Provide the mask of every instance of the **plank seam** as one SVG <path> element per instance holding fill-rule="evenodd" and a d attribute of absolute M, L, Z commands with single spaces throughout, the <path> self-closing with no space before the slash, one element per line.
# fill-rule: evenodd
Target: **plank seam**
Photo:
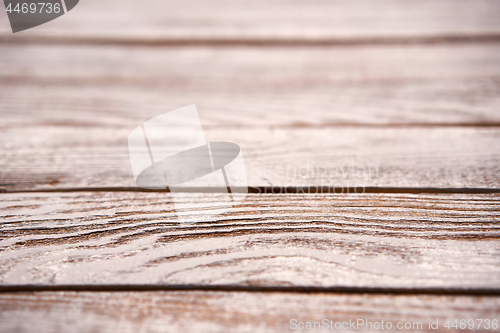
<path fill-rule="evenodd" d="M 339 187 L 317 186 L 292 187 L 272 186 L 264 186 L 256 187 L 248 187 L 248 193 L 257 194 L 342 194 L 391 193 L 414 194 L 489 194 L 500 193 L 500 188 L 443 188 L 385 187 L 366 187 L 362 186 L 354 187 Z M 0 193 L 49 193 L 86 192 L 170 192 L 169 188 L 163 189 L 146 189 L 135 187 L 99 187 L 93 188 L 89 187 L 73 188 L 45 189 L 19 190 L 10 190 L 0 187 Z M 218 188 L 214 187 L 212 188 L 191 188 L 193 189 L 184 188 L 179 192 L 190 193 L 219 193 L 227 188 Z M 0 184 L 0 186 L 15 186 L 15 184 Z M 241 190 L 242 188 L 236 187 L 232 187 L 236 190 Z"/>
<path fill-rule="evenodd" d="M 309 123 L 271 124 L 232 124 L 226 125 L 222 124 L 212 125 L 204 125 L 204 128 L 211 129 L 251 129 L 255 128 L 264 129 L 311 129 L 334 128 L 373 128 L 377 129 L 394 128 L 409 128 L 407 129 L 416 128 L 500 128 L 500 122 L 496 121 L 488 122 L 463 122 L 449 123 L 433 122 L 419 123 L 415 122 L 401 123 L 342 123 L 338 122 L 334 123 Z M 17 127 L 21 127 L 24 129 L 32 127 L 48 126 L 57 127 L 68 127 L 68 123 L 48 122 L 43 123 L 31 124 L 14 123 L 6 125 L 0 124 L 0 129 L 11 129 Z M 37 80 L 41 77 L 34 77 L 26 78 L 17 82 L 13 82 L 17 78 L 0 75 L 0 86 L 4 85 L 29 84 L 33 83 L 33 80 Z M 94 127 L 105 126 L 97 123 L 76 123 L 69 126 L 72 127 L 80 127 L 85 128 L 90 126 Z M 113 126 L 106 123 L 105 128 L 121 128 L 121 126 Z M 35 84 L 39 83 L 45 85 L 53 83 L 46 81 L 40 81 Z M 54 84 L 57 85 L 60 83 L 71 84 L 71 82 L 65 81 Z"/>
<path fill-rule="evenodd" d="M 0 293 L 52 292 L 62 291 L 93 292 L 139 292 L 162 291 L 203 291 L 226 292 L 256 292 L 279 293 L 316 293 L 371 294 L 415 295 L 443 295 L 486 296 L 500 296 L 500 289 L 486 288 L 418 288 L 397 288 L 375 287 L 345 287 L 339 286 L 325 287 L 303 286 L 252 286 L 230 285 L 189 285 L 184 285 L 54 285 L 50 286 L 46 285 L 20 285 L 0 286 Z"/>
<path fill-rule="evenodd" d="M 181 47 L 185 46 L 238 47 L 244 46 L 263 47 L 336 47 L 378 45 L 411 45 L 477 43 L 500 43 L 500 33 L 492 32 L 479 34 L 455 34 L 423 36 L 416 36 L 356 37 L 352 38 L 332 37 L 319 38 L 309 37 L 282 38 L 262 37 L 243 37 L 239 36 L 221 37 L 200 37 L 196 36 L 180 38 L 171 37 L 161 38 L 133 38 L 114 36 L 99 37 L 95 36 L 52 36 L 44 35 L 13 37 L 5 34 L 0 36 L 0 44 L 16 44 L 73 45 L 130 46 L 134 47 L 141 46 L 147 47 L 160 46 Z"/>

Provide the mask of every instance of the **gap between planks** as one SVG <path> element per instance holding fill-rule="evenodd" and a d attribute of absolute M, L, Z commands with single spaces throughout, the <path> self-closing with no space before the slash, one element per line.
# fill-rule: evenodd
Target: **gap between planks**
<path fill-rule="evenodd" d="M 233 285 L 126 285 L 79 285 L 0 285 L 0 293 L 18 293 L 71 291 L 78 292 L 140 292 L 163 291 L 201 291 L 224 292 L 283 293 L 290 293 L 313 294 L 319 293 L 326 294 L 350 294 L 397 295 L 440 295 L 463 296 L 488 296 L 495 297 L 500 296 L 500 289 L 496 288 L 409 288 L 350 287 L 338 286 L 327 287 L 305 286 L 255 286 Z"/>
<path fill-rule="evenodd" d="M 344 187 L 340 190 L 338 187 L 320 186 L 286 187 L 279 186 L 252 186 L 248 188 L 248 193 L 259 194 L 354 194 L 377 193 L 426 194 L 479 194 L 500 193 L 500 189 L 490 188 L 436 188 L 402 187 Z M 135 187 L 83 187 L 48 189 L 42 189 L 10 190 L 0 187 L 0 193 L 57 193 L 80 192 L 161 192 L 170 193 L 169 188 L 165 189 L 146 189 Z M 192 193 L 220 193 L 222 189 L 214 188 L 194 188 L 192 189 L 186 188 L 175 192 Z M 0 185 L 14 185 L 12 184 L 0 184 Z M 240 190 L 241 194 L 241 188 L 233 187 Z"/>
<path fill-rule="evenodd" d="M 40 44 L 45 45 L 88 45 L 134 47 L 191 47 L 195 46 L 206 47 L 321 47 L 344 47 L 373 46 L 430 45 L 494 43 L 500 43 L 500 34 L 494 33 L 468 34 L 461 35 L 457 34 L 426 36 L 406 36 L 402 37 L 394 36 L 375 37 L 317 38 L 267 38 L 235 36 L 231 37 L 209 37 L 203 38 L 195 37 L 174 38 L 176 37 L 158 38 L 143 37 L 139 38 L 123 37 L 110 37 L 61 36 L 39 35 L 34 36 L 28 35 L 20 36 L 0 35 L 0 44 L 30 44 L 35 45 Z"/>
<path fill-rule="evenodd" d="M 382 129 L 398 129 L 405 128 L 409 129 L 430 128 L 475 128 L 479 129 L 484 128 L 496 128 L 500 127 L 500 122 L 496 121 L 484 121 L 473 122 L 448 122 L 450 123 L 438 122 L 429 123 L 421 122 L 414 122 L 400 123 L 396 122 L 380 123 L 333 122 L 311 123 L 297 123 L 281 124 L 277 123 L 264 125 L 258 124 L 212 124 L 204 125 L 203 128 L 208 129 L 239 129 L 266 128 L 270 130 L 283 129 L 317 129 L 342 128 L 354 128 L 361 129 L 365 128 Z M 70 126 L 83 128 L 95 126 L 95 124 L 82 122 L 78 123 L 73 123 L 57 121 L 41 121 L 31 124 L 0 124 L 0 128 L 7 129 L 15 127 L 30 128 L 36 128 L 42 126 L 63 127 Z M 36 79 L 29 77 L 11 76 L 13 77 L 0 77 L 0 86 L 10 85 L 11 87 L 17 85 L 23 85 L 27 83 L 33 83 Z M 39 84 L 52 84 L 55 82 L 43 81 L 38 81 Z M 114 126 L 108 123 L 107 127 L 120 127 L 120 125 Z M 74 81 L 67 81 L 69 85 Z M 58 83 L 63 83 L 59 80 Z"/>

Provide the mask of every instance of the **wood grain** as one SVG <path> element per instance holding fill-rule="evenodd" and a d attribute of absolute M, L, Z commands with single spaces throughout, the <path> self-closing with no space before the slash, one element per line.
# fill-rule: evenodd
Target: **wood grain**
<path fill-rule="evenodd" d="M 500 284 L 499 209 L 499 195 L 444 194 L 440 195 L 380 194 L 342 194 L 304 195 L 250 194 L 241 205 L 224 214 L 213 218 L 211 211 L 218 202 L 217 195 L 198 202 L 188 193 L 184 197 L 185 203 L 192 203 L 193 209 L 176 212 L 168 193 L 108 192 L 83 192 L 79 193 L 39 193 L 1 194 L 1 264 L 0 283 L 5 286 L 12 285 L 234 285 L 238 286 L 333 287 L 385 288 L 390 290 L 429 288 L 474 290 L 478 288 L 496 290 Z"/>
<path fill-rule="evenodd" d="M 469 125 L 498 126 L 500 117 L 500 44 L 495 43 L 473 45 L 395 46 L 320 48 L 253 48 L 167 47 L 161 48 L 133 47 L 17 45 L 0 44 L 0 111 L 3 121 L 0 126 L 66 125 L 79 126 L 134 126 L 157 115 L 186 105 L 197 104 L 204 126 L 286 126 L 349 125 L 400 126 L 405 124 L 459 126 Z"/>
<path fill-rule="evenodd" d="M 444 0 L 436 1 L 428 0 L 415 2 L 410 0 L 399 1 L 393 0 L 368 1 L 364 0 L 342 1 L 300 0 L 296 1 L 274 0 L 260 0 L 249 2 L 242 0 L 218 0 L 209 2 L 198 0 L 150 0 L 146 3 L 120 0 L 80 1 L 79 5 L 68 14 L 52 22 L 19 34 L 13 37 L 4 10 L 0 11 L 0 31 L 14 41 L 33 36 L 41 37 L 68 37 L 67 42 L 84 36 L 89 40 L 99 40 L 99 38 L 147 41 L 149 39 L 181 39 L 200 40 L 209 39 L 234 40 L 257 39 L 266 40 L 303 39 L 307 40 L 324 39 L 345 39 L 429 36 L 472 36 L 484 34 L 498 34 L 500 30 L 500 7 L 496 0 L 467 0 L 462 1 Z"/>
<path fill-rule="evenodd" d="M 374 321 L 423 321 L 422 331 L 428 331 L 428 320 L 440 319 L 440 332 L 446 319 L 500 318 L 499 152 L 500 132 L 500 6 L 496 0 L 352 1 L 217 0 L 83 1 L 70 13 L 53 22 L 19 34 L 12 34 L 4 11 L 0 10 L 0 188 L 0 196 L 0 319 L 2 332 L 187 332 L 282 332 L 290 329 L 290 318 L 306 321 L 363 319 Z M 180 196 L 192 209 L 175 211 L 169 192 L 137 192 L 129 165 L 126 137 L 134 127 L 157 115 L 191 103 L 197 103 L 208 141 L 232 141 L 242 146 L 250 185 L 257 191 L 281 188 L 298 192 L 281 194 L 253 193 L 227 213 L 213 216 L 220 197 L 208 193 L 200 204 L 189 192 Z M 300 194 L 302 186 L 309 190 L 323 186 L 340 190 L 342 194 Z M 437 191 L 441 194 L 410 194 L 416 191 Z M 367 186 L 377 193 L 344 193 L 350 191 L 363 192 Z M 184 291 L 163 291 L 183 287 Z"/>
<path fill-rule="evenodd" d="M 427 332 L 450 332 L 444 326 L 447 319 L 483 318 L 498 319 L 500 299 L 496 297 L 395 296 L 352 295 L 269 293 L 182 292 L 128 293 L 88 293 L 60 292 L 58 293 L 38 293 L 0 294 L 0 315 L 3 332 L 90 332 L 201 332 L 282 332 L 291 331 L 290 322 L 293 318 L 300 322 L 321 322 L 324 318 L 334 322 L 356 321 L 360 319 L 374 323 L 384 321 L 396 326 L 398 322 L 422 323 L 422 329 L 414 331 Z M 429 330 L 429 319 L 438 320 L 439 330 Z M 367 331 L 366 327 L 360 326 L 358 331 Z M 490 332 L 491 330 L 480 329 L 476 332 Z M 316 333 L 322 330 L 308 330 Z"/>
<path fill-rule="evenodd" d="M 360 187 L 357 191 L 362 192 L 364 187 L 470 189 L 499 189 L 500 179 L 499 156 L 500 131 L 496 128 L 441 127 L 432 128 L 418 127 L 385 128 L 343 127 L 281 129 L 277 128 L 216 128 L 205 130 L 207 141 L 229 141 L 240 145 L 245 161 L 248 185 L 252 187 L 317 187 L 326 186 L 338 188 L 349 187 Z M 136 125 L 126 128 L 83 126 L 44 126 L 4 128 L 0 133 L 0 186 L 5 191 L 56 190 L 67 189 L 137 188 L 132 174 L 128 152 L 128 136 Z"/>

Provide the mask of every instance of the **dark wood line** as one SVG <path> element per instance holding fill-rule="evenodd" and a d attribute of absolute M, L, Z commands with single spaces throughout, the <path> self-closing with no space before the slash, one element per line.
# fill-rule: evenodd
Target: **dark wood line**
<path fill-rule="evenodd" d="M 496 121 L 486 121 L 482 122 L 458 122 L 454 123 L 434 122 L 424 122 L 420 123 L 416 122 L 400 123 L 358 123 L 354 122 L 310 123 L 271 124 L 215 124 L 203 125 L 207 129 L 251 129 L 255 128 L 278 129 L 310 129 L 333 128 L 350 128 L 354 127 L 361 128 L 379 128 L 383 129 L 388 128 L 486 128 L 500 128 L 500 122 Z M 16 124 L 0 124 L 0 129 L 24 128 L 29 128 L 45 126 L 58 127 L 69 127 L 84 128 L 91 127 L 96 128 L 100 127 L 113 128 L 122 128 L 122 125 L 103 124 L 84 122 L 79 123 L 57 122 L 38 122 L 24 124 L 20 123 Z M 1 76 L 0 79 L 0 86 L 3 85 Z"/>
<path fill-rule="evenodd" d="M 477 127 L 500 127 L 500 122 L 496 121 L 486 121 L 482 122 L 459 122 L 453 123 L 435 122 L 431 123 L 427 122 L 399 123 L 367 123 L 343 122 L 327 123 L 329 122 L 314 124 L 315 123 L 306 124 L 308 123 L 275 124 L 271 124 L 263 126 L 258 124 L 259 128 L 265 127 L 273 129 L 278 128 L 288 129 L 291 128 L 295 129 L 324 128 L 337 128 L 348 127 L 371 128 L 436 128 L 443 127 L 447 128 L 452 127 L 468 127 L 472 128 Z M 229 127 L 233 128 L 242 127 L 256 127 L 251 125 L 207 125 L 206 128 L 218 128 Z"/>
<path fill-rule="evenodd" d="M 382 193 L 423 194 L 427 193 L 442 194 L 481 194 L 500 193 L 500 188 L 428 188 L 398 187 L 365 187 L 361 186 L 355 187 L 340 187 L 318 186 L 288 187 L 276 186 L 256 186 L 248 187 L 248 193 L 259 194 L 325 194 L 329 193 L 334 194 L 354 194 L 377 193 Z M 137 187 L 91 187 L 71 188 L 20 190 L 9 190 L 1 186 L 11 186 L 15 184 L 0 184 L 0 193 L 36 193 L 97 192 L 170 192 L 170 189 L 145 189 Z M 226 193 L 227 188 L 223 187 L 215 187 L 205 188 L 202 187 L 198 188 L 192 188 L 180 190 L 175 192 L 194 193 Z"/>
<path fill-rule="evenodd" d="M 252 286 L 230 285 L 151 285 L 133 285 L 128 285 L 8 285 L 0 286 L 0 293 L 52 292 L 63 291 L 92 292 L 140 292 L 163 291 L 207 291 L 236 292 L 299 293 L 322 293 L 365 294 L 419 295 L 446 295 L 487 296 L 500 296 L 500 289 L 482 288 L 441 288 L 437 287 L 411 288 L 365 287 L 347 287 L 337 286 L 325 287 L 303 286 Z"/>
<path fill-rule="evenodd" d="M 398 188 L 394 187 L 365 187 L 361 186 L 357 187 L 339 187 L 317 186 L 293 187 L 284 187 L 274 186 L 276 187 L 267 186 L 265 187 L 253 187 L 251 193 L 293 194 L 297 193 L 299 194 L 338 193 L 353 194 L 376 193 L 407 193 L 414 194 L 435 193 L 464 194 L 477 194 L 500 193 L 500 189 L 480 188 L 424 188 L 402 187 Z"/>
<path fill-rule="evenodd" d="M 62 36 L 40 35 L 12 35 L 8 34 L 0 35 L 0 44 L 33 44 L 56 45 L 86 45 L 113 46 L 176 47 L 194 46 L 211 47 L 240 47 L 244 46 L 257 47 L 336 47 L 376 45 L 404 45 L 413 44 L 417 45 L 471 43 L 500 43 L 500 33 L 495 31 L 490 33 L 466 34 L 452 34 L 421 36 L 350 37 L 328 37 L 322 38 L 294 37 L 290 38 L 278 37 L 242 37 L 238 36 L 222 37 L 217 36 L 204 38 L 196 36 L 179 38 L 171 37 L 162 38 L 106 36 L 101 37 L 95 36 Z"/>

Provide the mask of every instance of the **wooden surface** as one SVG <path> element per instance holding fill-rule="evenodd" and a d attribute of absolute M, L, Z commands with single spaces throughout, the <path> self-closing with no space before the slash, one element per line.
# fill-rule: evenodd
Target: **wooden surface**
<path fill-rule="evenodd" d="M 40 27 L 12 35 L 4 10 L 0 15 L 0 332 L 282 332 L 290 330 L 290 318 L 306 321 L 364 319 L 376 321 L 422 321 L 427 332 L 429 319 L 439 319 L 441 332 L 446 319 L 500 319 L 499 179 L 500 175 L 500 2 L 493 0 L 379 1 L 227 1 L 82 1 L 69 14 Z M 176 212 L 168 191 L 146 192 L 135 187 L 128 156 L 127 137 L 136 126 L 157 115 L 190 104 L 197 104 L 207 141 L 231 141 L 242 146 L 251 194 L 236 208 L 215 218 L 211 213 L 217 197 L 187 211 Z M 193 195 L 185 192 L 183 200 L 193 203 Z"/>
<path fill-rule="evenodd" d="M 359 126 L 392 125 L 497 126 L 500 122 L 500 114 L 497 109 L 500 104 L 500 43 L 375 46 L 371 45 L 326 47 L 209 47 L 139 47 L 103 45 L 14 45 L 6 43 L 0 45 L 0 95 L 3 126 L 59 125 L 121 127 L 131 128 L 165 111 L 196 103 L 204 126 L 232 128 L 236 127 L 275 126 L 286 127 L 355 125 Z"/>
<path fill-rule="evenodd" d="M 437 128 L 414 127 L 393 128 L 335 127 L 314 129 L 304 128 L 283 129 L 255 128 L 206 130 L 205 135 L 209 141 L 226 141 L 238 143 L 241 147 L 244 155 L 248 182 L 251 187 L 316 187 L 325 186 L 336 188 L 359 187 L 356 191 L 363 192 L 365 187 L 394 188 L 434 188 L 442 190 L 465 189 L 499 190 L 499 152 L 500 131 L 496 128 L 443 127 Z M 0 165 L 3 171 L 0 177 L 0 186 L 6 191 L 52 190 L 94 188 L 132 189 L 136 188 L 131 170 L 127 144 L 127 138 L 133 128 L 123 128 L 84 126 L 48 126 L 16 127 L 3 130 L 0 134 L 8 148 Z"/>
<path fill-rule="evenodd" d="M 109 0 L 96 2 L 91 0 L 81 1 L 78 5 L 78 10 L 72 10 L 69 14 L 50 24 L 22 33 L 21 38 L 42 36 L 42 38 L 64 37 L 63 41 L 97 40 L 104 38 L 106 42 L 110 40 L 134 40 L 139 43 L 154 40 L 228 40 L 232 42 L 251 40 L 269 40 L 274 43 L 286 40 L 339 40 L 343 41 L 386 40 L 396 37 L 410 38 L 435 37 L 446 40 L 442 37 L 461 37 L 488 36 L 498 39 L 500 7 L 496 0 L 464 0 L 460 1 L 446 0 L 434 1 L 388 0 L 368 1 L 364 0 L 344 1 L 298 0 L 294 1 L 276 0 L 259 0 L 250 2 L 242 0 L 214 0 L 209 2 L 200 0 L 149 0 L 146 4 L 128 0 Z M 2 11 L 2 34 L 12 40 L 4 11 Z"/>
<path fill-rule="evenodd" d="M 250 194 L 241 205 L 222 215 L 207 220 L 205 216 L 219 199 L 206 198 L 207 203 L 199 208 L 176 213 L 169 193 L 119 192 L 54 193 L 12 194 L 2 202 L 3 225 L 0 246 L 3 251 L 1 285 L 183 285 L 216 285 L 314 287 L 353 287 L 394 289 L 409 288 L 496 289 L 500 278 L 499 194 L 472 195 L 462 194 L 421 195 L 415 194 L 322 194 Z M 196 204 L 187 192 L 182 200 Z"/>
<path fill-rule="evenodd" d="M 26 328 L 34 328 L 41 333 L 58 331 L 87 332 L 220 332 L 290 332 L 290 322 L 293 318 L 301 322 L 320 322 L 325 318 L 334 322 L 347 322 L 360 319 L 374 323 L 381 321 L 395 323 L 422 323 L 422 329 L 413 331 L 426 332 L 450 332 L 443 326 L 447 319 L 478 317 L 498 318 L 500 299 L 490 297 L 473 298 L 456 296 L 419 296 L 320 294 L 213 292 L 140 292 L 112 293 L 106 292 L 92 293 L 58 292 L 42 293 L 0 294 L 0 315 L 3 330 L 7 332 L 32 332 Z M 428 330 L 429 317 L 440 322 L 439 330 Z M 314 333 L 326 330 L 307 330 Z M 493 331 L 481 329 L 476 331 L 489 332 Z M 363 331 L 361 325 L 359 331 Z"/>

